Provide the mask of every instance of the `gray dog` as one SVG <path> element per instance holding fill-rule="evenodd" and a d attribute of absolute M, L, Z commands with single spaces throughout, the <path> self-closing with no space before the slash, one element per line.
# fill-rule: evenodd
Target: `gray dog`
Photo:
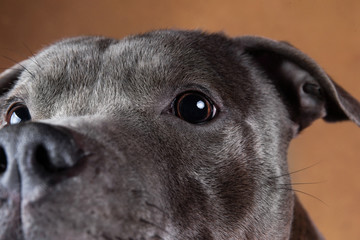
<path fill-rule="evenodd" d="M 1 94 L 0 105 L 1 114 L 0 147 L 0 240 L 86 240 L 237 239 L 322 239 L 291 189 L 287 163 L 287 149 L 291 139 L 319 117 L 329 121 L 351 120 L 360 126 L 360 103 L 332 81 L 314 61 L 289 44 L 258 37 L 229 38 L 220 34 L 210 34 L 194 31 L 169 31 L 153 32 L 126 38 L 120 41 L 98 37 L 84 37 L 65 40 L 48 47 L 35 56 L 22 62 L 0 75 Z"/>

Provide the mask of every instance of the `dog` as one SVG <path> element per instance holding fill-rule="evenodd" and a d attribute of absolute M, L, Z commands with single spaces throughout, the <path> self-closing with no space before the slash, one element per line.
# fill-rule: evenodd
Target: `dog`
<path fill-rule="evenodd" d="M 0 74 L 0 109 L 1 113 L 0 148 L 0 240 L 85 240 L 246 239 L 323 239 L 291 189 L 291 181 L 287 163 L 287 151 L 290 141 L 315 120 L 321 118 L 330 122 L 349 120 L 360 126 L 360 103 L 334 82 L 316 62 L 288 43 L 255 36 L 231 38 L 223 34 L 178 30 L 159 30 L 118 40 L 101 37 L 82 37 L 66 39 L 49 46 L 37 54 Z"/>

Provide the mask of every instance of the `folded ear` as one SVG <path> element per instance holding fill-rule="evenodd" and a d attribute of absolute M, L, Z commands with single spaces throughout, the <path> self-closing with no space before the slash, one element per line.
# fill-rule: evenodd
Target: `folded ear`
<path fill-rule="evenodd" d="M 350 119 L 360 127 L 360 103 L 331 79 L 317 63 L 305 54 L 289 44 L 260 37 L 248 36 L 236 38 L 245 53 L 250 55 L 257 65 L 275 85 L 288 109 L 292 120 L 299 125 L 300 130 L 308 126 L 316 119 L 321 117 L 330 122 Z"/>
<path fill-rule="evenodd" d="M 0 75 L 0 96 L 1 96 L 10 90 L 14 84 L 15 84 L 18 79 L 18 78 L 25 68 L 23 64 L 25 63 L 23 62 L 21 63 L 19 63 L 10 68 L 6 70 L 2 73 Z"/>

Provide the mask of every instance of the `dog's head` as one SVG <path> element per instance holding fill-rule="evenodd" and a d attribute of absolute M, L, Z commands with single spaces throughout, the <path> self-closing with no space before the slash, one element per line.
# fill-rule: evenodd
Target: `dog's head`
<path fill-rule="evenodd" d="M 223 35 L 181 31 L 159 31 L 119 40 L 94 37 L 78 38 L 61 41 L 1 74 L 0 123 L 3 128 L 0 132 L 0 239 L 36 240 L 41 239 L 253 239 L 282 239 L 289 238 L 296 221 L 294 214 L 294 196 L 291 189 L 286 159 L 287 149 L 290 140 L 317 118 L 333 121 L 350 119 L 360 126 L 360 104 L 332 81 L 315 62 L 289 44 L 256 37 L 228 38 Z"/>

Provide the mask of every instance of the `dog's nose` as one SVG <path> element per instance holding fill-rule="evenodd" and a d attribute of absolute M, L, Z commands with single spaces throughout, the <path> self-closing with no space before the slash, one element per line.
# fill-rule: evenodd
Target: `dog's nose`
<path fill-rule="evenodd" d="M 33 123 L 29 122 L 16 125 L 7 126 L 0 130 L 0 181 L 2 185 L 8 188 L 19 188 L 20 181 L 22 189 L 31 189 L 37 185 L 54 184 L 72 175 L 72 171 L 78 164 L 83 155 L 81 150 L 77 146 L 71 133 L 65 129 L 42 123 Z"/>

